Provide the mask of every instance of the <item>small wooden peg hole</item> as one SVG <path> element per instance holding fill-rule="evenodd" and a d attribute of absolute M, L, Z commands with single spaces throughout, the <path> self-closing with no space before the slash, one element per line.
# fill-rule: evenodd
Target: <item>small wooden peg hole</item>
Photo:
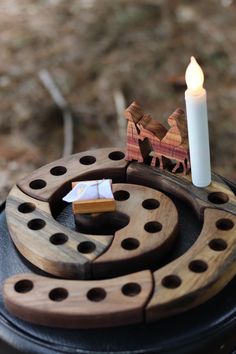
<path fill-rule="evenodd" d="M 195 273 L 201 273 L 205 272 L 208 268 L 208 267 L 207 263 L 201 260 L 194 260 L 190 262 L 189 267 L 190 270 Z"/>
<path fill-rule="evenodd" d="M 53 167 L 50 171 L 51 174 L 55 176 L 59 176 L 64 175 L 67 171 L 66 167 L 62 166 L 57 166 Z"/>
<path fill-rule="evenodd" d="M 50 242 L 55 245 L 60 245 L 65 244 L 68 240 L 68 236 L 63 233 L 57 233 L 53 234 L 50 238 Z"/>
<path fill-rule="evenodd" d="M 134 238 L 128 238 L 124 239 L 121 243 L 122 248 L 126 250 L 133 250 L 137 249 L 140 245 L 140 244 L 139 240 L 138 240 Z"/>
<path fill-rule="evenodd" d="M 128 191 L 122 190 L 118 190 L 120 191 L 115 191 L 114 194 L 114 199 L 117 201 L 124 201 L 128 199 L 129 199 L 130 195 Z"/>
<path fill-rule="evenodd" d="M 149 222 L 144 225 L 145 232 L 146 230 L 149 233 L 153 233 L 160 232 L 162 228 L 162 224 L 158 222 L 154 221 L 150 222 Z"/>
<path fill-rule="evenodd" d="M 84 165 L 90 165 L 95 163 L 96 162 L 96 158 L 93 156 L 88 155 L 86 156 L 82 156 L 84 157 L 80 158 L 80 163 Z"/>
<path fill-rule="evenodd" d="M 83 241 L 85 242 L 81 242 L 78 246 L 78 250 L 80 253 L 87 254 L 94 252 L 96 248 L 96 246 L 93 242 L 89 241 Z"/>
<path fill-rule="evenodd" d="M 65 300 L 68 296 L 68 291 L 66 289 L 62 288 L 56 288 L 52 290 L 51 290 L 49 294 L 49 298 L 53 301 L 58 302 Z"/>
<path fill-rule="evenodd" d="M 31 181 L 29 185 L 31 189 L 37 190 L 39 189 L 43 189 L 46 185 L 46 181 L 45 181 L 41 179 L 39 179 Z"/>
<path fill-rule="evenodd" d="M 180 277 L 176 275 L 169 275 L 165 277 L 162 280 L 162 285 L 167 288 L 169 289 L 173 289 L 178 288 L 181 284 L 182 282 Z"/>
<path fill-rule="evenodd" d="M 131 296 L 129 297 L 137 296 L 141 291 L 141 286 L 137 283 L 129 283 L 125 284 L 122 288 L 122 293 L 126 296 Z"/>
<path fill-rule="evenodd" d="M 123 152 L 119 151 L 114 151 L 112 152 L 108 155 L 109 159 L 116 161 L 121 160 L 125 157 L 125 154 Z"/>
<path fill-rule="evenodd" d="M 223 204 L 227 203 L 229 199 L 228 195 L 222 192 L 213 192 L 208 195 L 208 199 L 211 203 L 216 204 Z"/>
<path fill-rule="evenodd" d="M 209 242 L 209 246 L 212 250 L 217 251 L 222 251 L 226 249 L 227 247 L 228 246 L 226 241 L 222 239 L 218 238 L 216 239 L 214 239 Z"/>
<path fill-rule="evenodd" d="M 18 211 L 25 214 L 26 213 L 30 213 L 34 211 L 36 207 L 35 204 L 31 203 L 26 203 L 28 202 L 24 203 L 23 203 L 18 206 Z"/>
<path fill-rule="evenodd" d="M 142 204 L 143 208 L 150 210 L 157 209 L 160 205 L 159 201 L 155 199 L 147 199 L 145 200 L 144 200 Z"/>
<path fill-rule="evenodd" d="M 216 227 L 221 230 L 226 231 L 227 231 L 233 228 L 234 227 L 234 223 L 233 221 L 229 219 L 223 218 L 224 219 L 219 219 L 216 223 Z"/>
<path fill-rule="evenodd" d="M 106 295 L 106 291 L 102 288 L 93 288 L 89 290 L 87 294 L 87 297 L 90 301 L 95 302 L 99 302 L 105 299 Z"/>
<path fill-rule="evenodd" d="M 32 230 L 39 230 L 43 228 L 44 226 L 45 228 L 46 222 L 44 220 L 40 219 L 33 219 L 29 221 L 28 224 L 28 228 L 30 228 Z"/>
<path fill-rule="evenodd" d="M 30 292 L 33 288 L 33 282 L 30 280 L 24 279 L 19 281 L 15 284 L 14 288 L 16 292 L 21 293 L 26 293 Z"/>

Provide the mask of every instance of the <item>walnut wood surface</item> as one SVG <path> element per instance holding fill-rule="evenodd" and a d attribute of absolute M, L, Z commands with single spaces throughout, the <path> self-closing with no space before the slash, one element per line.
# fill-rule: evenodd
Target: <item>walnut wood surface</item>
<path fill-rule="evenodd" d="M 115 233 L 115 237 L 109 249 L 95 260 L 93 264 L 93 274 L 99 277 L 105 274 L 112 276 L 126 272 L 144 268 L 149 267 L 160 259 L 169 249 L 177 235 L 178 217 L 177 209 L 171 199 L 162 193 L 151 188 L 129 184 L 113 184 L 113 191 L 116 202 L 116 211 L 124 214 L 129 217 L 129 224 Z"/>
<path fill-rule="evenodd" d="M 178 197 L 192 206 L 200 217 L 203 217 L 204 210 L 206 207 L 220 209 L 227 211 L 236 215 L 236 199 L 233 192 L 231 190 L 219 177 L 212 173 L 212 181 L 211 185 L 205 188 L 200 188 L 196 187 L 192 184 L 190 175 L 185 176 L 181 174 L 174 174 L 168 171 L 137 163 L 133 162 L 128 166 L 127 173 L 127 182 L 148 186 L 166 192 L 168 192 Z"/>
<path fill-rule="evenodd" d="M 6 282 L 4 286 L 4 297 L 7 308 L 18 317 L 32 323 L 54 327 L 73 328 L 77 327 L 81 328 L 108 327 L 118 325 L 124 325 L 143 322 L 144 316 L 144 308 L 151 294 L 153 288 L 151 271 L 144 271 L 113 279 L 96 281 L 76 281 L 55 279 L 43 277 L 32 274 L 20 274 L 10 278 Z"/>
<path fill-rule="evenodd" d="M 142 322 L 145 317 L 148 322 L 185 311 L 211 298 L 227 284 L 236 273 L 236 199 L 233 193 L 219 177 L 212 175 L 212 184 L 204 189 L 193 186 L 191 182 L 191 176 L 184 176 L 133 162 L 127 165 L 124 161 L 124 154 L 113 149 L 103 149 L 102 151 L 88 152 L 76 155 L 66 160 L 60 160 L 61 167 L 56 162 L 39 170 L 19 184 L 21 189 L 14 187 L 8 198 L 6 208 L 7 221 L 12 238 L 20 252 L 33 263 L 50 273 L 66 277 L 71 275 L 84 278 L 93 275 L 101 277 L 127 271 L 129 275 L 104 280 L 82 281 L 61 280 L 41 277 L 31 274 L 24 275 L 20 274 L 7 280 L 4 289 L 4 297 L 7 308 L 17 316 L 33 323 L 63 327 L 79 327 L 83 328 L 111 326 L 123 324 Z M 92 179 L 105 177 L 121 183 L 114 184 L 117 214 L 113 214 L 112 222 L 116 223 L 119 218 L 127 221 L 116 233 L 114 239 L 110 235 L 87 235 L 69 230 L 54 220 L 51 214 L 51 209 L 56 207 L 60 200 L 59 195 L 67 193 L 72 180 L 81 180 L 88 177 Z M 203 227 L 200 235 L 195 243 L 185 254 L 154 272 L 153 277 L 149 270 L 129 274 L 140 267 L 144 267 L 150 262 L 155 266 L 154 255 L 161 256 L 160 251 L 164 251 L 170 246 L 176 231 L 177 213 L 173 203 L 158 190 L 172 194 L 190 204 L 203 221 Z M 152 228 L 153 223 L 148 236 L 144 227 L 149 221 L 162 224 L 162 229 L 155 233 Z M 67 235 L 68 239 L 64 244 L 54 244 L 50 238 L 58 233 Z M 95 246 L 90 253 L 78 252 L 80 245 L 89 241 Z M 47 181 L 47 185 L 39 189 L 29 188 L 30 183 L 36 179 Z M 77 164 L 81 157 L 87 163 L 95 160 L 88 155 L 97 158 L 96 166 L 80 164 L 77 170 Z M 143 201 L 156 200 L 161 204 L 149 203 L 143 208 Z M 66 175 L 57 176 L 66 169 Z M 35 186 L 42 186 L 41 182 Z M 33 282 L 33 289 L 29 289 Z"/>
<path fill-rule="evenodd" d="M 125 173 L 127 165 L 127 161 L 124 160 L 124 152 L 121 150 L 106 148 L 105 149 L 101 149 L 89 151 L 72 155 L 70 157 L 61 159 L 40 168 L 28 176 L 19 181 L 18 186 L 24 193 L 36 199 L 44 201 L 50 201 L 56 192 L 61 196 L 71 189 L 71 182 L 80 180 L 110 178 L 117 182 L 123 182 L 125 179 Z"/>
<path fill-rule="evenodd" d="M 153 273 L 155 286 L 154 292 L 146 310 L 146 315 L 147 321 L 151 321 L 181 312 L 200 304 L 217 294 L 234 276 L 236 272 L 236 216 L 227 212 L 206 208 L 204 214 L 204 225 L 201 234 L 196 242 L 184 255 Z"/>
<path fill-rule="evenodd" d="M 10 193 L 7 199 L 6 208 L 6 215 L 8 227 L 13 241 L 22 255 L 39 268 L 49 273 L 63 277 L 87 278 L 91 276 L 91 263 L 95 258 L 106 250 L 112 241 L 113 235 L 87 235 L 70 230 L 60 224 L 52 217 L 49 204 L 35 199 L 25 194 L 15 186 Z M 92 252 L 84 253 L 83 249 L 91 250 Z"/>

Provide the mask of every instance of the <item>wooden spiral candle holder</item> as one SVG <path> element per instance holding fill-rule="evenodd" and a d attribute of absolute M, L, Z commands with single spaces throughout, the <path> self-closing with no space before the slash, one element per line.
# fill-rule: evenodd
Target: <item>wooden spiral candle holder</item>
<path fill-rule="evenodd" d="M 124 161 L 125 153 L 114 149 L 102 149 L 73 155 L 42 167 L 18 183 L 9 194 L 6 205 L 6 214 L 8 226 L 13 242 L 21 254 L 34 265 L 53 276 L 40 276 L 32 273 L 16 275 L 6 280 L 4 287 L 4 298 L 6 307 L 17 317 L 36 324 L 56 327 L 83 328 L 109 327 L 134 323 L 149 322 L 183 312 L 208 300 L 220 291 L 236 274 L 235 260 L 236 250 L 236 198 L 227 185 L 216 175 L 212 175 L 213 182 L 208 188 L 198 189 L 191 184 L 191 177 L 176 174 L 140 163 Z M 70 190 L 72 181 L 77 181 L 102 178 L 112 178 L 114 185 L 114 194 L 116 201 L 116 211 L 99 215 L 83 216 L 76 215 L 76 224 L 84 233 L 69 229 L 56 220 L 56 215 L 63 207 L 61 199 Z M 178 235 L 178 213 L 174 203 L 165 193 L 174 195 L 188 203 L 203 221 L 202 230 L 196 242 L 180 257 L 152 272 L 155 262 L 173 247 L 173 243 Z M 110 224 L 114 233 L 89 234 L 89 229 L 101 230 Z"/>

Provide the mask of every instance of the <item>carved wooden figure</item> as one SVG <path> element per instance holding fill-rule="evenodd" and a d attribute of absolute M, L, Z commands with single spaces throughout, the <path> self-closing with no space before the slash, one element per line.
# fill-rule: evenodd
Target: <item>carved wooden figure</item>
<path fill-rule="evenodd" d="M 165 157 L 175 160 L 177 163 L 171 172 L 176 172 L 182 163 L 184 175 L 188 172 L 190 168 L 190 164 L 188 143 L 187 124 L 184 111 L 178 107 L 168 118 L 168 123 L 171 127 L 161 142 L 161 149 Z"/>
<path fill-rule="evenodd" d="M 160 160 L 159 161 L 160 168 L 163 169 L 163 161 L 161 151 L 161 140 L 165 135 L 167 131 L 165 127 L 161 125 L 158 121 L 154 120 L 150 115 L 144 115 L 137 125 L 140 130 L 140 135 L 139 135 L 141 140 L 147 138 L 151 146 L 152 152 L 152 156 L 151 166 L 156 166 L 156 159 Z"/>
<path fill-rule="evenodd" d="M 135 101 L 125 110 L 125 116 L 128 121 L 127 130 L 127 148 L 126 152 L 125 159 L 129 161 L 136 160 L 139 162 L 143 162 L 145 157 L 147 157 L 150 151 L 149 150 L 149 146 L 147 141 L 141 141 L 139 138 L 139 130 L 137 124 L 139 121 L 143 116 L 144 115 L 140 105 Z"/>
<path fill-rule="evenodd" d="M 160 164 L 160 168 L 163 169 L 163 157 L 173 160 L 177 162 L 172 171 L 172 172 L 176 172 L 180 165 L 183 164 L 183 171 L 185 175 L 190 168 L 189 155 L 188 143 L 187 128 L 184 112 L 182 109 L 178 108 L 172 113 L 168 119 L 168 122 L 171 128 L 167 131 L 167 129 L 149 115 L 144 115 L 139 121 L 137 125 L 140 130 L 140 139 L 148 138 L 150 144 L 152 149 L 152 153 L 151 154 L 153 157 L 151 162 L 151 166 L 156 166 L 156 159 L 158 159 Z"/>

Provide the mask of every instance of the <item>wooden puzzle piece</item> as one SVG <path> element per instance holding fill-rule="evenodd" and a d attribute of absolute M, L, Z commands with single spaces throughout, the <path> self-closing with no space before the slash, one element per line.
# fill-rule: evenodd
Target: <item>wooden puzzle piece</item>
<path fill-rule="evenodd" d="M 97 277 L 111 276 L 123 274 L 128 270 L 133 271 L 147 268 L 162 258 L 171 247 L 177 235 L 178 219 L 177 209 L 171 199 L 162 193 L 150 188 L 129 184 L 113 184 L 114 196 L 116 200 L 116 211 L 128 217 L 128 224 L 116 232 L 114 239 L 109 249 L 93 262 L 93 274 Z"/>
<path fill-rule="evenodd" d="M 49 203 L 40 201 L 26 195 L 15 186 L 10 193 L 7 199 L 6 208 L 6 214 L 7 222 L 11 237 L 14 243 L 21 254 L 33 264 L 48 273 L 62 277 L 87 278 L 91 277 L 91 264 L 94 259 L 108 248 L 112 241 L 114 235 L 87 235 L 71 230 L 60 224 L 53 218 Z"/>
<path fill-rule="evenodd" d="M 54 279 L 40 276 L 33 274 L 19 274 L 8 279 L 5 283 L 3 291 L 5 303 L 9 311 L 13 313 L 18 317 L 32 323 L 37 324 L 54 327 L 71 328 L 86 328 L 109 327 L 143 322 L 144 316 L 144 308 L 150 296 L 153 289 L 152 275 L 149 269 L 141 272 L 135 273 L 117 278 L 97 281 L 78 281 Z"/>
<path fill-rule="evenodd" d="M 125 173 L 128 163 L 124 160 L 125 155 L 123 151 L 115 149 L 106 148 L 104 149 L 93 150 L 72 155 L 67 158 L 61 159 L 39 168 L 28 176 L 19 181 L 18 186 L 24 193 L 36 199 L 44 201 L 50 201 L 56 192 L 57 194 L 57 198 L 61 198 L 67 194 L 71 188 L 71 182 L 77 180 L 85 180 L 88 173 L 91 179 L 111 178 L 115 182 L 121 182 L 125 180 Z"/>
<path fill-rule="evenodd" d="M 154 292 L 148 304 L 146 311 L 146 318 L 148 322 L 179 313 L 185 311 L 202 303 L 211 298 L 224 288 L 227 283 L 236 275 L 236 263 L 235 259 L 236 249 L 236 216 L 227 212 L 206 208 L 204 214 L 204 224 L 200 235 L 195 243 L 184 255 L 153 273 L 155 285 Z"/>

